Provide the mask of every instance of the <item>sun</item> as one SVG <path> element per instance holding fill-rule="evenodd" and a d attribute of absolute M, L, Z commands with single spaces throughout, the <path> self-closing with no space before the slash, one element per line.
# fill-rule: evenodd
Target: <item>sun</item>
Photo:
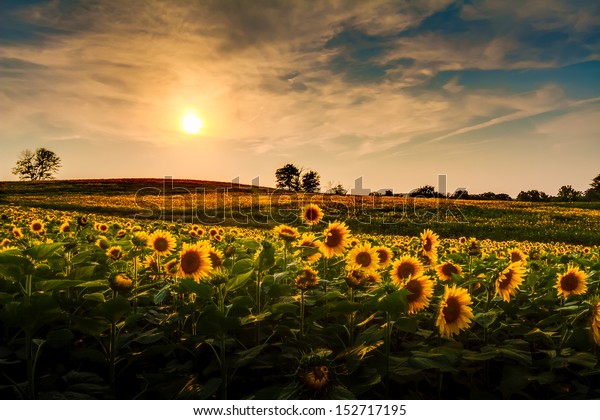
<path fill-rule="evenodd" d="M 200 132 L 204 125 L 203 121 L 196 114 L 192 113 L 188 113 L 182 118 L 181 123 L 181 128 L 185 133 L 190 134 L 197 134 Z"/>

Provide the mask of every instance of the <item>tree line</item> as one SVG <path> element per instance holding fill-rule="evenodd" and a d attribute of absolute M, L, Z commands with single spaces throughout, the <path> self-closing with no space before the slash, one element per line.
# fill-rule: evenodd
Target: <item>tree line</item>
<path fill-rule="evenodd" d="M 35 152 L 24 150 L 12 171 L 13 174 L 18 175 L 20 180 L 36 181 L 53 179 L 55 174 L 61 166 L 61 158 L 53 152 L 44 148 L 38 148 Z M 542 191 L 536 190 L 521 191 L 515 199 L 519 201 L 538 202 L 558 201 L 562 202 L 585 201 L 600 201 L 600 174 L 591 181 L 590 188 L 585 191 L 577 191 L 570 185 L 561 186 L 556 196 L 551 196 Z M 276 170 L 275 175 L 277 188 L 293 191 L 311 193 L 320 192 L 321 188 L 320 174 L 313 170 L 305 171 L 293 164 L 289 163 Z M 372 193 L 372 195 L 383 195 L 387 196 L 400 195 L 410 197 L 440 197 L 454 199 L 481 200 L 512 200 L 512 197 L 504 193 L 487 192 L 480 194 L 471 194 L 465 189 L 459 189 L 451 194 L 439 194 L 432 185 L 427 185 L 415 189 L 406 194 L 394 194 L 390 189 L 382 193 Z M 346 195 L 348 191 L 339 183 L 330 185 L 326 192 L 341 195 Z"/>

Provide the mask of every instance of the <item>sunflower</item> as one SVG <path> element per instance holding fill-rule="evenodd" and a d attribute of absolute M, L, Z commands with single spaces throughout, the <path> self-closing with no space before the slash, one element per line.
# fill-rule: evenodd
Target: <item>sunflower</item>
<path fill-rule="evenodd" d="M 209 235 L 211 238 L 219 234 L 218 230 L 216 228 L 211 228 L 209 231 Z"/>
<path fill-rule="evenodd" d="M 107 224 L 103 223 L 98 223 L 97 228 L 97 230 L 104 233 L 108 231 L 109 228 Z"/>
<path fill-rule="evenodd" d="M 216 250 L 211 247 L 208 247 L 207 249 L 209 253 L 209 258 L 210 258 L 213 269 L 217 269 L 221 267 L 223 265 L 224 259 L 224 254 L 220 250 Z"/>
<path fill-rule="evenodd" d="M 1 243 L 0 241 L 0 247 L 3 248 L 8 247 L 10 243 L 10 240 L 6 238 L 7 239 L 3 239 Z"/>
<path fill-rule="evenodd" d="M 397 260 L 393 263 L 392 272 L 392 280 L 399 288 L 403 282 L 410 277 L 418 277 L 423 274 L 424 270 L 423 264 L 418 260 L 410 256 L 403 256 L 401 259 Z"/>
<path fill-rule="evenodd" d="M 71 232 L 71 228 L 69 222 L 64 222 L 59 228 L 59 232 L 62 233 L 67 233 Z"/>
<path fill-rule="evenodd" d="M 323 365 L 321 366 L 312 366 L 303 372 L 301 378 L 307 387 L 313 391 L 320 391 L 327 386 L 330 382 L 330 370 L 327 366 Z"/>
<path fill-rule="evenodd" d="M 393 253 L 391 249 L 385 246 L 381 246 L 374 248 L 374 249 L 377 254 L 378 258 L 378 264 L 379 268 L 384 268 L 388 266 L 391 262 L 392 257 Z"/>
<path fill-rule="evenodd" d="M 513 263 L 526 264 L 526 262 L 527 256 L 520 250 L 516 248 L 513 248 L 508 250 L 508 254 L 510 259 L 510 262 Z"/>
<path fill-rule="evenodd" d="M 429 257 L 430 260 L 435 260 L 437 257 L 437 251 L 436 251 L 439 240 L 439 236 L 430 229 L 426 229 L 425 231 L 421 233 L 420 237 L 422 242 L 422 247 L 421 251 L 422 255 Z"/>
<path fill-rule="evenodd" d="M 557 275 L 557 284 L 553 287 L 557 288 L 558 296 L 568 297 L 572 295 L 581 295 L 587 291 L 587 281 L 586 283 L 587 276 L 585 272 L 580 270 L 576 266 L 569 264 L 565 273 Z"/>
<path fill-rule="evenodd" d="M 319 223 L 323 217 L 323 213 L 321 209 L 318 205 L 313 204 L 309 204 L 302 209 L 301 217 L 304 222 L 309 225 L 314 225 Z"/>
<path fill-rule="evenodd" d="M 149 268 L 152 272 L 157 273 L 159 272 L 159 268 L 158 263 L 154 256 L 147 256 L 145 257 L 144 266 L 148 268 Z"/>
<path fill-rule="evenodd" d="M 109 278 L 109 283 L 112 290 L 116 292 L 126 293 L 132 290 L 133 286 L 133 282 L 131 278 L 127 274 L 123 273 L 116 273 Z"/>
<path fill-rule="evenodd" d="M 157 230 L 148 236 L 147 243 L 147 247 L 152 248 L 158 256 L 165 256 L 169 255 L 176 245 L 176 242 L 172 235 L 167 231 Z"/>
<path fill-rule="evenodd" d="M 317 286 L 319 279 L 318 275 L 316 271 L 309 267 L 304 267 L 300 273 L 296 276 L 295 280 L 295 284 L 297 288 L 303 290 L 307 290 L 313 287 Z"/>
<path fill-rule="evenodd" d="M 148 237 L 148 236 L 145 232 L 141 231 L 136 231 L 138 232 L 135 232 L 132 239 L 131 240 L 133 244 L 137 247 L 139 247 L 147 245 Z"/>
<path fill-rule="evenodd" d="M 445 291 L 440 304 L 436 324 L 441 335 L 445 337 L 450 337 L 459 333 L 468 327 L 474 317 L 472 310 L 469 305 L 472 303 L 471 298 L 467 290 L 453 285 L 451 288 L 445 285 Z"/>
<path fill-rule="evenodd" d="M 197 283 L 202 278 L 208 275 L 212 270 L 212 265 L 208 250 L 205 246 L 185 244 L 183 244 L 182 249 L 179 255 L 179 270 L 176 274 L 180 277 L 192 277 Z"/>
<path fill-rule="evenodd" d="M 469 241 L 468 245 L 468 249 L 467 251 L 469 256 L 478 256 L 482 254 L 481 247 L 479 243 L 476 238 L 470 238 Z"/>
<path fill-rule="evenodd" d="M 83 227 L 87 225 L 88 223 L 88 217 L 86 216 L 80 216 L 79 218 L 78 216 L 77 222 L 78 226 Z"/>
<path fill-rule="evenodd" d="M 109 247 L 106 251 L 106 255 L 110 258 L 114 260 L 118 260 L 121 259 L 122 255 L 122 250 L 121 246 L 111 246 L 113 247 Z"/>
<path fill-rule="evenodd" d="M 172 275 L 177 274 L 178 270 L 178 263 L 177 259 L 171 259 L 171 260 L 165 263 L 164 265 L 165 273 L 168 275 Z"/>
<path fill-rule="evenodd" d="M 335 255 L 343 255 L 344 252 L 347 245 L 347 239 L 350 233 L 350 231 L 345 223 L 335 221 L 337 222 L 330 222 L 328 226 L 324 231 L 324 239 L 319 248 L 322 254 L 327 258 L 331 258 Z"/>
<path fill-rule="evenodd" d="M 298 238 L 299 234 L 296 228 L 281 224 L 274 228 L 275 233 L 277 233 L 279 238 L 280 239 L 287 243 L 292 242 Z"/>
<path fill-rule="evenodd" d="M 593 305 L 592 309 L 592 313 L 591 326 L 592 336 L 596 345 L 600 346 L 600 300 L 596 300 Z"/>
<path fill-rule="evenodd" d="M 453 279 L 452 274 L 461 275 L 462 271 L 461 267 L 453 263 L 448 261 L 441 264 L 436 267 L 436 269 L 439 278 L 443 281 L 450 281 Z"/>
<path fill-rule="evenodd" d="M 350 251 L 348 255 L 347 260 L 350 265 L 354 265 L 358 266 L 362 269 L 368 271 L 375 270 L 378 266 L 379 262 L 379 258 L 377 252 L 373 249 L 369 243 L 364 244 L 356 246 Z"/>
<path fill-rule="evenodd" d="M 365 283 L 370 284 L 374 284 L 381 283 L 382 279 L 381 280 L 381 276 L 378 272 L 374 271 L 369 272 L 365 273 Z"/>
<path fill-rule="evenodd" d="M 110 244 L 105 236 L 102 236 L 95 242 L 97 246 L 104 250 L 108 250 L 110 248 Z"/>
<path fill-rule="evenodd" d="M 321 244 L 321 242 L 317 240 L 314 234 L 310 233 L 304 233 L 295 245 L 298 248 L 304 248 L 295 252 L 295 255 L 310 263 L 315 262 L 321 258 L 322 254 L 317 250 Z M 310 253 L 310 255 L 306 255 L 309 249 L 315 251 L 314 253 Z"/>
<path fill-rule="evenodd" d="M 460 237 L 458 240 L 459 244 L 463 245 L 467 243 L 467 238 L 465 237 Z"/>
<path fill-rule="evenodd" d="M 19 239 L 23 237 L 23 234 L 21 229 L 20 228 L 14 227 L 12 230 L 13 237 L 17 239 Z"/>
<path fill-rule="evenodd" d="M 41 234 L 45 229 L 43 222 L 39 220 L 35 220 L 30 224 L 30 228 L 31 232 L 38 234 Z"/>
<path fill-rule="evenodd" d="M 525 268 L 518 262 L 512 262 L 506 269 L 502 271 L 495 284 L 496 294 L 502 296 L 504 301 L 509 302 L 511 296 L 516 296 L 517 290 L 524 280 L 523 277 L 525 274 Z"/>
<path fill-rule="evenodd" d="M 433 288 L 434 284 L 429 276 L 422 276 L 420 277 L 412 278 L 401 284 L 400 289 L 406 288 L 410 293 L 407 298 L 409 304 L 408 313 L 411 314 L 418 312 L 428 307 L 430 302 L 430 299 L 433 295 Z"/>
<path fill-rule="evenodd" d="M 350 265 L 346 267 L 347 273 L 345 277 L 345 281 L 348 286 L 352 289 L 358 289 L 362 287 L 365 283 L 367 279 L 366 278 L 366 272 L 362 270 L 360 266 L 356 265 Z"/>

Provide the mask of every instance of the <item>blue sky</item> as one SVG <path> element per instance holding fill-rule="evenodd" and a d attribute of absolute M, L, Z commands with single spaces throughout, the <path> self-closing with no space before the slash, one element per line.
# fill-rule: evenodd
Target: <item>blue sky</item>
<path fill-rule="evenodd" d="M 539 189 L 553 195 L 565 183 L 583 191 L 600 171 L 600 3 L 587 1 L 331 1 L 154 1 L 0 0 L 0 180 L 16 180 L 10 171 L 22 149 L 46 147 L 60 155 L 64 163 L 58 178 L 164 177 L 249 181 L 258 176 L 262 185 L 274 185 L 274 170 L 288 162 L 320 172 L 323 185 L 340 182 L 350 188 L 359 176 L 367 189 L 392 188 L 399 193 L 426 184 L 435 185 L 438 174 L 447 174 L 449 190 L 464 186 L 474 193 L 488 191 L 505 192 L 515 196 L 520 190 Z M 191 111 L 205 122 L 201 135 L 182 133 L 180 119 Z"/>

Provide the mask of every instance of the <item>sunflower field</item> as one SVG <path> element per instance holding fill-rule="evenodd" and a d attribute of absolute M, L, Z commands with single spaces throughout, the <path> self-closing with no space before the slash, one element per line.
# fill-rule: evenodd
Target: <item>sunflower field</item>
<path fill-rule="evenodd" d="M 417 236 L 354 234 L 347 224 L 313 204 L 297 209 L 301 222 L 268 230 L 150 221 L 0 205 L 0 397 L 7 399 L 308 399 L 571 399 L 600 397 L 600 366 L 598 362 L 600 339 L 600 248 L 593 246 L 552 243 L 479 240 L 473 237 L 442 237 L 426 227 Z"/>

